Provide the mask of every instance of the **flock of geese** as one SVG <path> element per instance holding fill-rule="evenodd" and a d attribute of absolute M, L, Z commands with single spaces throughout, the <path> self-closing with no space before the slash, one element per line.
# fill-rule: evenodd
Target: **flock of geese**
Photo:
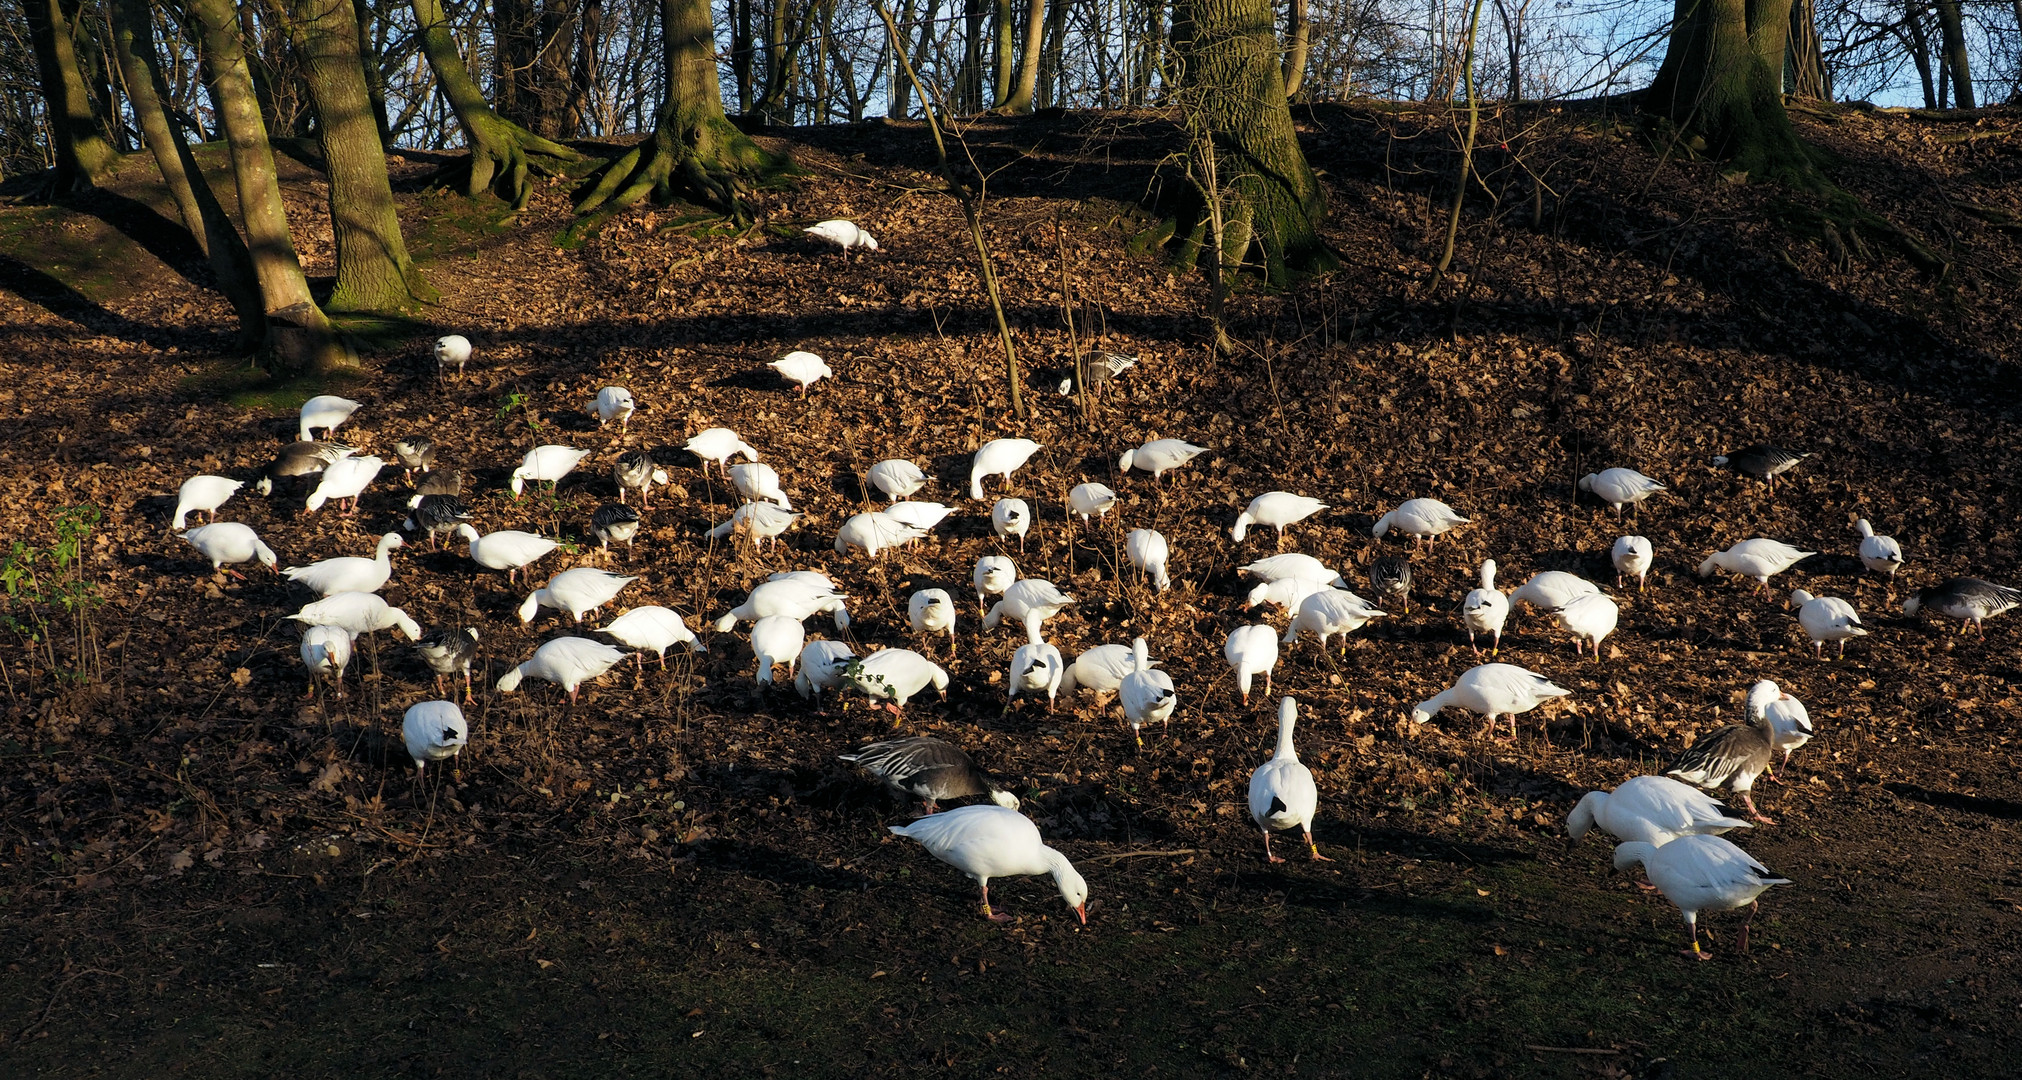
<path fill-rule="evenodd" d="M 1720 834 L 1768 822 L 1752 801 L 1753 783 L 1812 737 L 1805 706 L 1765 679 L 1748 693 L 1746 722 L 1702 735 L 1668 771 L 1585 796 L 1567 821 L 1575 840 L 1596 826 L 1617 839 L 1616 867 L 1641 866 L 1652 884 L 1681 910 L 1699 960 L 1698 913 L 1749 906 L 1769 887 L 1785 883 Z M 202 474 L 181 485 L 171 526 L 218 571 L 256 561 L 316 597 L 294 613 L 311 696 L 326 682 L 340 694 L 359 639 L 390 628 L 412 640 L 442 696 L 406 709 L 402 734 L 417 771 L 456 756 L 470 740 L 454 683 L 469 702 L 482 628 L 421 625 L 377 595 L 396 572 L 391 556 L 409 542 L 396 530 L 379 537 L 371 557 L 344 556 L 283 568 L 250 526 L 214 518 L 246 481 Z M 1009 493 L 990 502 L 985 482 L 1009 485 L 1041 446 L 1025 438 L 986 441 L 971 458 L 968 496 L 982 504 L 1003 552 L 978 558 L 971 581 L 985 631 L 1007 623 L 1024 630 L 1004 680 L 1009 699 L 1042 698 L 1049 713 L 1062 693 L 1113 694 L 1140 748 L 1144 726 L 1172 718 L 1181 693 L 1143 639 L 1095 646 L 1070 659 L 1046 639 L 1046 624 L 1077 601 L 1049 580 L 1019 575 L 1011 544 L 1021 556 L 1036 521 L 1030 503 Z M 951 677 L 929 654 L 957 655 L 961 603 L 942 587 L 914 591 L 905 607 L 917 649 L 892 645 L 859 655 L 845 642 L 807 637 L 806 620 L 825 615 L 839 631 L 850 627 L 849 600 L 823 572 L 774 573 L 710 626 L 721 635 L 748 624 L 757 684 L 770 684 L 781 667 L 803 699 L 854 691 L 896 716 L 929 689 L 945 701 Z M 1065 856 L 1047 845 L 1010 790 L 953 743 L 915 736 L 878 741 L 838 756 L 926 809 L 916 822 L 891 828 L 976 881 L 989 917 L 992 878 L 1046 874 L 1085 924 L 1088 885 Z M 1282 650 L 1310 636 L 1321 648 L 1410 603 L 1410 561 L 1380 557 L 1367 568 L 1373 603 L 1316 557 L 1282 550 L 1285 533 L 1328 506 L 1305 495 L 1276 490 L 1255 496 L 1231 524 L 1230 541 L 1241 545 L 1252 526 L 1273 529 L 1280 551 L 1240 567 L 1254 582 L 1243 608 L 1277 607 L 1290 615 L 1282 635 L 1264 621 L 1235 628 L 1223 648 L 1238 696 L 1247 703 L 1260 675 L 1267 697 Z M 1488 731 L 1571 691 L 1524 667 L 1493 661 L 1512 611 L 1531 606 L 1550 617 L 1598 662 L 1620 608 L 1598 585 L 1565 571 L 1543 571 L 1505 595 L 1488 560 L 1458 613 L 1471 650 L 1491 656 L 1408 713 L 1415 725 L 1450 707 L 1483 717 Z M 707 428 L 677 447 L 619 452 L 609 464 L 618 499 L 596 508 L 589 529 L 602 549 L 633 542 L 655 486 L 669 484 L 674 469 L 715 468 L 743 501 L 709 538 L 773 544 L 801 518 L 763 455 L 729 428 Z M 436 469 L 433 440 L 416 434 L 392 443 L 396 462 L 413 485 L 402 530 L 428 542 L 463 541 L 475 566 L 504 575 L 509 588 L 563 546 L 557 539 L 521 531 L 478 531 L 455 469 Z M 706 650 L 687 618 L 663 605 L 636 604 L 594 630 L 609 642 L 573 632 L 547 640 L 493 684 L 512 694 L 529 678 L 554 683 L 569 697 L 629 657 L 641 670 L 648 652 L 663 669 L 668 649 Z M 323 395 L 302 406 L 298 441 L 282 449 L 253 483 L 261 495 L 290 480 L 306 484 L 305 512 L 336 504 L 347 516 L 392 463 L 334 441 L 361 403 Z M 918 464 L 897 458 L 873 464 L 866 479 L 885 503 L 848 517 L 835 534 L 834 551 L 873 559 L 926 536 L 957 511 L 915 498 L 930 482 Z M 1296 701 L 1282 698 L 1274 752 L 1252 775 L 1248 806 L 1273 863 L 1272 832 L 1297 828 L 1312 859 L 1325 860 L 1312 838 L 1318 787 L 1295 750 Z M 637 578 L 584 564 L 555 572 L 517 608 L 523 624 L 553 610 L 577 627 L 616 604 Z M 1930 610 L 1971 628 L 2022 603 L 2022 592 L 1972 577 L 1912 592 L 1902 610 Z M 1818 656 L 1870 632 L 1847 600 L 1795 590 L 1788 599 Z M 1705 557 L 1701 577 L 1724 571 L 1768 588 L 1769 579 L 1815 553 L 1758 537 Z M 1436 498 L 1412 498 L 1381 515 L 1370 532 L 1427 545 L 1471 520 Z M 1632 468 L 1610 468 L 1578 482 L 1619 517 L 1667 488 Z M 593 452 L 560 444 L 533 448 L 509 475 L 511 493 L 570 477 Z M 1160 484 L 1208 449 L 1174 438 L 1121 451 L 1118 477 L 1140 470 Z M 1172 546 L 1157 530 L 1132 528 L 1123 539 L 1128 561 L 1154 590 L 1170 589 Z M 1770 484 L 1808 455 L 1755 445 L 1713 461 Z M 1120 502 L 1114 488 L 1091 480 L 1066 493 L 1072 528 L 1095 528 Z M 1625 534 L 1611 548 L 1619 588 L 1632 577 L 1643 590 L 1655 556 L 1650 538 Z M 1861 563 L 1893 583 L 1906 558 L 1899 544 L 1859 521 Z M 625 387 L 604 387 L 584 407 L 600 426 L 628 426 L 638 404 Z M 833 371 L 814 353 L 792 352 L 770 366 L 803 395 Z M 437 342 L 438 375 L 461 374 L 473 350 L 463 336 Z M 1731 816 L 1701 788 L 1737 795 L 1753 821 Z M 942 811 L 940 801 L 970 797 L 987 801 Z M 877 250 L 866 234 L 843 248 Z M 1118 374 L 1130 357 L 1095 365 Z M 185 529 L 194 512 L 209 523 Z"/>

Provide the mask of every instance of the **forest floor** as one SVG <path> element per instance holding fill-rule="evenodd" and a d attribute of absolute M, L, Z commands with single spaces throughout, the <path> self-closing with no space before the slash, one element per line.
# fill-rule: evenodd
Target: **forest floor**
<path fill-rule="evenodd" d="M 1905 591 L 1963 573 L 2016 581 L 2022 421 L 2016 336 L 2022 115 L 1844 112 L 1799 118 L 1833 179 L 1919 243 L 1823 229 L 1817 200 L 1735 181 L 1590 108 L 1493 116 L 1452 276 L 1432 284 L 1455 159 L 1445 117 L 1383 107 L 1301 111 L 1343 270 L 1284 294 L 1246 288 L 1230 302 L 1238 359 L 1209 356 L 1202 282 L 1142 251 L 1171 133 L 1158 117 L 1101 113 L 968 126 L 1033 418 L 1018 421 L 958 208 L 934 193 L 923 131 L 882 123 L 781 134 L 804 175 L 757 197 L 758 224 L 741 232 L 691 210 L 641 211 L 564 248 L 568 186 L 551 184 L 522 217 L 421 186 L 425 159 L 399 159 L 407 239 L 445 301 L 410 329 L 377 327 L 344 441 L 380 452 L 420 431 L 465 472 L 475 524 L 579 538 L 611 489 L 608 457 L 726 424 L 762 451 L 808 518 L 762 555 L 704 537 L 733 507 L 721 481 L 680 467 L 647 514 L 619 606 L 655 602 L 712 621 L 769 571 L 823 568 L 852 596 L 855 646 L 906 645 L 909 591 L 941 584 L 964 605 L 948 701 L 916 700 L 899 728 L 957 740 L 1013 782 L 1045 836 L 1079 864 L 1093 891 L 1084 927 L 1042 878 L 997 883 L 1005 926 L 981 919 L 972 884 L 885 828 L 912 815 L 833 756 L 894 726 L 861 705 L 825 713 L 755 684 L 742 636 L 705 634 L 710 652 L 600 678 L 574 707 L 552 684 L 490 685 L 567 621 L 512 617 L 523 593 L 453 550 L 406 547 L 385 596 L 422 621 L 484 630 L 468 751 L 418 784 L 398 740 L 403 710 L 435 695 L 419 657 L 390 637 L 362 651 L 344 699 L 308 699 L 290 614 L 308 598 L 270 575 L 216 576 L 165 529 L 179 482 L 202 471 L 250 479 L 295 430 L 294 405 L 323 387 L 266 385 L 233 351 L 229 312 L 168 228 L 144 160 L 129 161 L 118 192 L 74 207 L 0 206 L 0 513 L 14 546 L 0 675 L 0 1056 L 12 1076 L 985 1076 L 2012 1076 L 2022 1053 L 2022 782 L 2016 774 L 2020 615 L 1993 619 L 1983 639 L 1899 610 Z M 1733 837 L 1792 884 L 1767 894 L 1743 955 L 1739 913 L 1708 914 L 1713 960 L 1691 963 L 1677 911 L 1610 868 L 1606 838 L 1568 844 L 1563 820 L 1579 793 L 1659 769 L 1767 676 L 1807 703 L 1820 735 L 1756 799 L 1775 821 Z M 1236 567 L 1274 549 L 1269 529 L 1234 545 L 1227 529 L 1250 496 L 1282 487 L 1332 504 L 1285 537 L 1362 585 L 1374 556 L 1413 555 L 1415 599 L 1325 659 L 1307 642 L 1285 651 L 1271 691 L 1240 705 L 1219 646 L 1246 615 Z M 1625 530 L 1650 536 L 1659 554 L 1647 590 L 1612 588 L 1624 617 L 1597 663 L 1534 615 L 1514 621 L 1502 655 L 1574 690 L 1498 742 L 1456 711 L 1414 728 L 1405 714 L 1474 664 L 1455 612 L 1488 557 L 1506 589 L 1547 568 L 1613 583 L 1607 548 Z M 1181 691 L 1178 715 L 1137 750 L 1112 703 L 1004 704 L 1013 630 L 981 631 L 968 582 L 978 555 L 1004 551 L 1080 599 L 1046 629 L 1066 653 L 1143 634 Z M 1323 793 L 1316 840 L 1333 861 L 1267 864 L 1244 804 L 1249 772 L 1270 754 L 1278 692 L 1302 701 L 1298 744 Z M 836 557 L 828 543 L 884 457 L 918 461 L 955 517 L 879 565 Z M 406 491 L 389 470 L 353 519 L 303 511 L 298 487 L 226 503 L 292 565 L 368 549 L 403 518 Z M 1041 519 L 1024 550 L 998 542 L 964 488 L 968 452 L 1006 434 L 1046 446 L 1012 483 Z M 1085 416 L 1053 388 L 1072 355 L 1061 289 L 1096 318 L 1097 346 L 1142 358 Z M 1706 553 L 1758 534 L 1821 552 L 1775 580 L 1772 600 L 1693 572 Z M 1781 601 L 1795 586 L 1852 599 L 1872 633 L 1819 661 Z M 1368 535 L 1374 517 L 1410 496 L 1438 496 L 1475 520 L 1424 551 Z M 1574 488 L 1582 473 L 1631 464 L 1671 485 L 1628 527 Z M 558 491 L 513 499 L 502 482 L 525 449 L 553 441 L 597 451 Z M 291 215 L 311 275 L 333 272 L 319 176 L 289 163 Z M 1711 467 L 1712 455 L 1762 440 L 1814 453 L 1772 489 Z M 1171 539 L 1175 588 L 1154 594 L 1119 564 L 1122 532 L 1141 526 Z M 1113 472 L 1121 449 L 1178 436 L 1213 449 L 1163 482 Z M 1903 540 L 1910 561 L 1892 595 L 1853 559 L 1856 515 Z M 846 215 L 878 235 L 881 253 L 846 262 L 803 241 L 800 226 Z M 820 352 L 838 373 L 801 399 L 763 365 L 792 347 Z M 1114 485 L 1120 507 L 1091 532 L 1065 519 L 1064 492 L 1085 479 Z M 427 343 L 452 330 L 477 343 L 467 379 L 436 382 Z M 581 405 L 607 383 L 638 395 L 632 429 L 598 428 Z M 58 526 L 81 505 L 101 515 L 63 564 Z M 535 574 L 599 558 L 577 539 Z"/>

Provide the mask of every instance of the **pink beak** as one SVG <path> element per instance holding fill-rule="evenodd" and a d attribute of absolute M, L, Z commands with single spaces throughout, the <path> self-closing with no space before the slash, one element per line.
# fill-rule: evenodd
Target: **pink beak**
<path fill-rule="evenodd" d="M 1076 906 L 1075 910 L 1082 924 L 1086 925 L 1087 921 L 1087 917 L 1085 909 L 1085 901 L 1084 904 Z"/>

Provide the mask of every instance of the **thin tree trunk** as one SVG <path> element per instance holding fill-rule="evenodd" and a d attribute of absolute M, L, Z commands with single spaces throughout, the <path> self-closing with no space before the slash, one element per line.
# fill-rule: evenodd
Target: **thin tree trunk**
<path fill-rule="evenodd" d="M 561 135 L 565 138 L 576 138 L 585 130 L 589 101 L 596 94 L 601 76 L 600 57 L 606 26 L 606 15 L 603 0 L 586 0 L 582 8 L 574 62 L 569 73 L 568 95 L 563 107 Z"/>
<path fill-rule="evenodd" d="M 1039 76 L 1038 104 L 1042 107 L 1055 107 L 1061 105 L 1064 98 L 1064 51 L 1067 20 L 1071 9 L 1068 0 L 1056 0 L 1047 13 L 1044 43 L 1042 47 L 1042 64 Z"/>
<path fill-rule="evenodd" d="M 761 122 L 770 125 L 792 122 L 786 106 L 795 68 L 794 61 L 807 34 L 806 30 L 815 16 L 815 0 L 809 0 L 798 19 L 789 16 L 789 4 L 795 0 L 773 0 L 772 12 L 767 27 L 766 52 L 767 56 L 766 79 L 762 93 L 753 111 Z"/>
<path fill-rule="evenodd" d="M 1735 171 L 1758 179 L 1773 178 L 1808 187 L 1819 183 L 1814 167 L 1790 124 L 1780 94 L 1792 0 L 1677 0 L 1673 27 L 1666 56 L 1650 88 L 1640 96 L 1645 107 L 1676 122 L 1684 130 L 1704 140 L 1708 152 L 1730 160 Z"/>
<path fill-rule="evenodd" d="M 1792 0 L 1789 31 L 1787 92 L 1801 100 L 1829 101 L 1831 96 L 1822 56 L 1822 45 L 1816 28 L 1814 0 Z"/>
<path fill-rule="evenodd" d="M 1014 74 L 1015 9 L 1013 0 L 993 0 L 991 16 L 993 91 L 991 97 L 996 109 L 1006 111 L 1013 90 Z"/>
<path fill-rule="evenodd" d="M 1959 0 L 1934 0 L 1941 30 L 1943 58 L 1951 78 L 1955 107 L 1962 109 L 1973 109 L 1977 107 L 1970 68 L 1969 54 L 1963 30 Z"/>
<path fill-rule="evenodd" d="M 1923 13 L 1917 0 L 1906 0 L 1903 24 L 1907 32 L 1906 45 L 1920 77 L 1925 109 L 1938 109 L 1940 105 L 1935 85 L 1928 38 L 1923 23 Z"/>
<path fill-rule="evenodd" d="M 52 193 L 60 195 L 91 188 L 107 179 L 119 155 L 96 115 L 75 47 L 73 26 L 74 8 L 67 8 L 63 0 L 23 0 L 41 80 L 54 159 Z"/>
<path fill-rule="evenodd" d="M 1301 88 L 1308 57 L 1310 38 L 1310 23 L 1308 11 L 1308 0 L 1288 0 L 1286 21 L 1287 25 L 1286 48 L 1283 64 L 1283 75 L 1288 97 L 1295 97 Z"/>
<path fill-rule="evenodd" d="M 754 103 L 754 57 L 753 0 L 732 0 L 731 15 L 731 47 L 730 60 L 737 93 L 738 106 L 741 113 L 751 114 Z"/>
<path fill-rule="evenodd" d="M 392 149 L 393 139 L 386 98 L 386 84 L 382 55 L 372 30 L 378 11 L 366 0 L 353 0 L 353 18 L 358 31 L 358 50 L 362 59 L 364 79 L 375 125 L 378 130 L 382 149 Z"/>
<path fill-rule="evenodd" d="M 1506 100 L 1510 102 L 1522 101 L 1522 55 L 1524 6 L 1512 9 L 1510 0 L 1494 0 L 1495 8 L 1502 27 L 1507 59 L 1507 79 Z"/>
<path fill-rule="evenodd" d="M 533 194 L 529 174 L 556 175 L 568 164 L 583 160 L 582 155 L 567 146 L 547 140 L 500 116 L 487 102 L 458 51 L 440 0 L 409 0 L 416 18 L 422 48 L 439 86 L 454 111 L 472 153 L 464 193 L 473 198 L 493 188 L 517 210 L 524 207 Z"/>
<path fill-rule="evenodd" d="M 1047 11 L 1045 0 L 1029 0 L 1026 11 L 1023 50 L 1019 60 L 1015 85 L 1009 99 L 1004 101 L 997 111 L 1004 113 L 1028 113 L 1033 110 L 1039 77 L 1040 63 L 1043 57 L 1044 36 L 1047 29 Z M 1069 0 L 1058 0 L 1062 6 Z"/>

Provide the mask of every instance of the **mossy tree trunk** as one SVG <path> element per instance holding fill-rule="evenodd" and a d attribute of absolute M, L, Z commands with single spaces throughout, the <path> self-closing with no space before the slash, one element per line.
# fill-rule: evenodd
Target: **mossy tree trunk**
<path fill-rule="evenodd" d="M 577 204 L 576 213 L 591 216 L 577 231 L 593 228 L 608 217 L 650 195 L 658 203 L 684 195 L 719 210 L 741 223 L 750 221 L 743 195 L 747 180 L 776 165 L 775 159 L 728 121 L 722 105 L 709 0 L 660 0 L 665 91 L 652 138 L 607 165 L 593 180 Z"/>
<path fill-rule="evenodd" d="M 323 373 L 356 366 L 355 357 L 342 345 L 326 316 L 315 303 L 289 233 L 272 152 L 238 28 L 232 0 L 189 0 L 187 9 L 198 32 L 215 112 L 228 146 L 251 260 L 268 321 L 264 360 L 276 374 Z"/>
<path fill-rule="evenodd" d="M 51 133 L 54 164 L 51 194 L 60 195 L 86 190 L 103 181 L 116 162 L 120 154 L 107 137 L 94 110 L 73 37 L 76 6 L 61 0 L 22 0 L 45 98 L 47 125 Z"/>
<path fill-rule="evenodd" d="M 1734 170 L 1758 179 L 1775 179 L 1805 187 L 1816 187 L 1820 181 L 1786 114 L 1781 93 L 1792 0 L 1676 0 L 1674 22 L 1665 58 L 1651 86 L 1639 97 L 1643 107 L 1675 122 L 1696 147 L 1701 139 L 1707 153 L 1730 161 Z"/>
<path fill-rule="evenodd" d="M 421 46 L 439 85 L 456 115 L 472 152 L 464 192 L 473 198 L 491 189 L 518 210 L 525 206 L 532 195 L 531 175 L 554 175 L 584 157 L 575 150 L 542 137 L 503 118 L 491 108 L 461 57 L 440 0 L 409 0 L 419 28 Z"/>
<path fill-rule="evenodd" d="M 996 111 L 1009 114 L 1029 113 L 1034 109 L 1041 61 L 1044 55 L 1044 42 L 1048 27 L 1046 0 L 1029 0 L 1025 17 L 1022 52 L 1019 56 L 1016 77 L 1010 96 L 1002 100 Z M 1063 8 L 1068 0 L 1057 0 Z"/>
<path fill-rule="evenodd" d="M 317 132 L 328 178 L 328 200 L 338 264 L 337 285 L 327 305 L 331 311 L 396 312 L 438 298 L 413 265 L 404 244 L 359 46 L 359 32 L 351 0 L 287 0 L 288 30 L 302 64 L 319 121 Z"/>
<path fill-rule="evenodd" d="M 1175 5 L 1172 40 L 1180 71 L 1179 99 L 1190 126 L 1210 132 L 1217 192 L 1193 191 L 1175 213 L 1176 261 L 1189 267 L 1199 261 L 1212 216 L 1206 198 L 1221 202 L 1223 246 L 1219 259 L 1208 262 L 1232 269 L 1246 262 L 1261 266 L 1273 285 L 1339 265 L 1316 231 L 1325 209 L 1323 193 L 1300 147 L 1289 110 L 1271 0 L 1183 0 Z"/>
<path fill-rule="evenodd" d="M 1310 20 L 1307 0 L 1289 0 L 1287 7 L 1285 51 L 1283 65 L 1287 98 L 1296 96 L 1302 86 L 1310 47 Z"/>

